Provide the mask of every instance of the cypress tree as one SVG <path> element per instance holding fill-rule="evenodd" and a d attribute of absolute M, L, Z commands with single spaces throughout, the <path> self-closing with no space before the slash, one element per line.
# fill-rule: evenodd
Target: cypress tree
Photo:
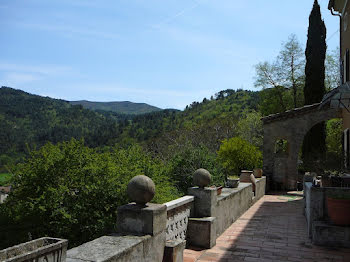
<path fill-rule="evenodd" d="M 326 28 L 321 16 L 320 7 L 317 0 L 315 0 L 309 18 L 308 38 L 305 53 L 306 57 L 304 93 L 305 105 L 317 103 L 321 101 L 325 92 L 325 72 L 326 42 Z M 303 146 L 303 160 L 314 160 L 317 158 L 324 156 L 326 149 L 325 140 L 326 136 L 325 129 L 325 123 L 323 122 L 314 126 L 305 136 Z"/>

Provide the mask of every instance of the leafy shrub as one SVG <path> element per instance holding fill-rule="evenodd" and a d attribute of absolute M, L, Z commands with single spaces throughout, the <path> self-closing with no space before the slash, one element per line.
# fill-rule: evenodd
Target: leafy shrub
<path fill-rule="evenodd" d="M 170 169 L 169 177 L 171 177 L 180 193 L 185 194 L 187 193 L 187 189 L 192 186 L 193 175 L 194 171 L 200 168 L 207 169 L 211 173 L 212 177 L 212 184 L 219 185 L 223 185 L 224 179 L 223 170 L 221 166 L 217 163 L 215 154 L 209 151 L 209 149 L 204 146 L 195 147 L 188 143 L 183 149 L 175 153 L 173 157 L 169 162 Z"/>
<path fill-rule="evenodd" d="M 5 186 L 9 185 L 11 177 L 12 177 L 12 175 L 8 173 L 0 173 L 0 186 Z"/>
<path fill-rule="evenodd" d="M 243 139 L 238 137 L 233 137 L 235 138 L 227 139 L 223 140 L 223 141 L 218 152 L 218 162 L 222 164 L 225 169 L 227 176 L 230 176 L 239 174 L 241 170 L 246 169 L 252 169 L 256 167 L 260 167 L 262 164 L 262 155 L 260 151 L 254 146 L 249 143 Z"/>
<path fill-rule="evenodd" d="M 84 146 L 82 141 L 73 140 L 55 145 L 47 144 L 38 151 L 31 152 L 31 156 L 25 163 L 18 166 L 13 179 L 13 190 L 4 204 L 0 206 L 0 249 L 34 238 L 45 236 L 68 238 L 70 245 L 74 246 L 113 231 L 116 221 L 116 215 L 117 207 L 128 202 L 126 188 L 129 181 L 135 175 L 144 174 L 152 178 L 156 185 L 156 196 L 154 201 L 161 202 L 172 200 L 178 196 L 176 189 L 166 177 L 167 169 L 161 162 L 145 153 L 140 146 L 132 146 L 127 149 L 102 152 Z"/>

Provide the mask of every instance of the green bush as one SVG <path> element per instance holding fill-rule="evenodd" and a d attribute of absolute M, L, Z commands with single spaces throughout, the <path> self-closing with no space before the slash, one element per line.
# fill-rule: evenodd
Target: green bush
<path fill-rule="evenodd" d="M 225 139 L 222 143 L 218 152 L 218 162 L 225 168 L 226 176 L 238 175 L 242 169 L 246 169 L 251 170 L 254 168 L 262 166 L 262 155 L 258 148 L 252 145 L 243 139 L 238 137 L 236 137 L 229 139 Z"/>
<path fill-rule="evenodd" d="M 208 147 L 202 146 L 195 147 L 190 144 L 186 144 L 182 149 L 175 153 L 171 160 L 169 161 L 170 171 L 169 176 L 175 184 L 179 192 L 184 195 L 187 193 L 187 189 L 192 186 L 193 176 L 194 171 L 200 168 L 207 169 L 211 173 L 212 177 L 212 184 L 219 185 L 224 185 L 224 176 L 222 167 L 217 163 L 215 154 L 209 151 Z"/>
<path fill-rule="evenodd" d="M 179 196 L 175 188 L 166 177 L 168 170 L 161 162 L 147 154 L 138 146 L 132 146 L 126 149 L 109 152 L 99 152 L 84 146 L 82 141 L 73 140 L 69 142 L 60 143 L 56 145 L 47 144 L 38 151 L 31 152 L 31 156 L 25 163 L 18 166 L 13 179 L 13 191 L 4 204 L 0 206 L 0 249 L 34 238 L 49 236 L 67 238 L 72 247 L 113 231 L 116 223 L 116 215 L 117 207 L 129 201 L 126 192 L 126 188 L 129 181 L 133 176 L 143 174 L 152 178 L 156 185 L 156 194 L 154 201 L 159 203 L 171 200 Z"/>
<path fill-rule="evenodd" d="M 12 175 L 8 173 L 0 173 L 0 186 L 5 186 L 9 185 Z"/>

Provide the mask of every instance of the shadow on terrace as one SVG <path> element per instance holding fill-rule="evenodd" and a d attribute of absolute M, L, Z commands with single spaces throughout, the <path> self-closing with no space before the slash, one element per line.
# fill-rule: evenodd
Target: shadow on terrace
<path fill-rule="evenodd" d="M 216 239 L 216 244 L 212 249 L 200 250 L 186 249 L 184 253 L 184 262 L 203 261 L 218 261 L 222 262 L 237 261 L 350 261 L 350 250 L 346 249 L 326 248 L 313 245 L 307 235 L 307 230 L 305 218 L 303 214 L 304 204 L 302 194 L 274 193 L 265 196 L 261 199 L 247 211 L 220 236 Z"/>

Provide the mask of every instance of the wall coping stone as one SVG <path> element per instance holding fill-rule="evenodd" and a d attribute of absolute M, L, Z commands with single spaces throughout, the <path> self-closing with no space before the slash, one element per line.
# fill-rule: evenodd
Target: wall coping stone
<path fill-rule="evenodd" d="M 247 187 L 251 187 L 252 185 L 252 183 L 246 182 L 240 182 L 237 188 L 224 188 L 222 189 L 222 193 L 219 195 L 217 200 L 220 201 L 221 201 L 232 196 L 242 190 L 246 188 Z M 255 178 L 256 182 L 257 183 L 258 183 L 263 180 L 266 180 L 266 177 L 264 176 L 261 178 Z"/>
<path fill-rule="evenodd" d="M 132 249 L 139 244 L 152 237 L 150 235 L 140 236 L 124 236 L 116 234 L 112 236 L 103 236 L 81 245 L 77 247 L 71 249 L 67 251 L 67 258 L 66 262 L 81 261 L 110 261 L 112 258 L 114 262 L 118 258 L 122 257 L 125 253 Z"/>
<path fill-rule="evenodd" d="M 1 250 L 0 251 L 0 261 L 10 262 L 14 261 L 15 262 L 25 261 L 29 261 L 33 259 L 36 259 L 45 254 L 61 249 L 66 249 L 62 251 L 65 253 L 68 245 L 68 240 L 64 239 L 55 238 L 49 237 L 44 237 L 37 239 L 33 240 Z M 64 259 L 65 254 L 62 254 L 62 258 Z"/>
<path fill-rule="evenodd" d="M 194 201 L 194 196 L 185 196 L 168 202 L 163 204 L 166 205 L 167 209 L 167 211 L 174 209 L 180 206 L 184 205 L 193 201 Z"/>
<path fill-rule="evenodd" d="M 224 188 L 222 189 L 222 193 L 219 195 L 217 200 L 220 201 L 221 201 L 234 195 L 242 190 L 247 187 L 251 187 L 253 185 L 250 183 L 240 182 L 237 188 Z"/>

